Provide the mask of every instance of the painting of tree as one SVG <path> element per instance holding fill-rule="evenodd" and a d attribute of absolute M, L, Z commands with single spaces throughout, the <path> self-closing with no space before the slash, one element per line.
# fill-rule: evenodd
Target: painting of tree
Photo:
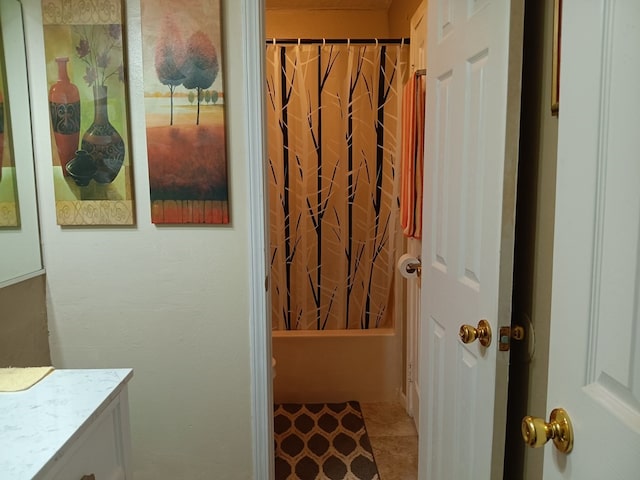
<path fill-rule="evenodd" d="M 184 82 L 185 76 L 181 68 L 183 61 L 183 42 L 179 30 L 170 16 L 166 16 L 160 30 L 161 34 L 156 45 L 155 58 L 155 67 L 158 80 L 163 84 L 168 86 L 170 91 L 170 125 L 173 125 L 173 99 L 175 88 Z"/>
<path fill-rule="evenodd" d="M 176 224 L 197 223 L 222 224 L 229 222 L 228 202 L 224 86 L 221 69 L 220 0 L 181 0 L 179 9 L 173 0 L 141 0 L 144 84 L 152 223 Z M 213 101 L 213 91 L 218 92 Z"/>
<path fill-rule="evenodd" d="M 210 87 L 213 83 L 217 76 L 219 69 L 217 54 L 216 50 L 211 41 L 204 32 L 198 31 L 191 36 L 187 42 L 185 53 L 184 62 L 181 70 L 184 76 L 183 84 L 186 89 L 196 89 L 197 107 L 197 115 L 196 124 L 199 125 L 200 117 L 200 105 L 202 97 L 202 91 Z"/>

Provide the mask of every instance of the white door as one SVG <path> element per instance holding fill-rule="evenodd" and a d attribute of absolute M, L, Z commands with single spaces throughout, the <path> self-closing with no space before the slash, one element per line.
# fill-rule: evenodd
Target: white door
<path fill-rule="evenodd" d="M 498 353 L 498 325 L 508 325 L 510 321 L 517 143 L 519 116 L 522 33 L 522 2 L 503 0 L 430 0 L 428 5 L 427 106 L 422 271 L 421 402 L 419 479 L 424 480 L 502 479 L 505 423 L 508 354 Z M 461 344 L 458 333 L 462 323 L 476 327 L 480 319 L 487 319 L 493 332 L 493 340 L 488 348 L 475 343 Z"/>
<path fill-rule="evenodd" d="M 419 354 L 420 332 L 420 278 L 406 279 L 407 315 L 407 379 L 406 383 L 407 399 L 407 413 L 413 417 L 416 429 L 419 427 L 420 388 L 419 383 Z M 426 68 L 426 49 L 427 33 L 426 2 L 423 1 L 412 16 L 411 23 L 410 49 L 411 55 L 411 74 L 418 70 Z M 408 238 L 407 243 L 407 253 L 418 259 L 421 255 L 422 243 L 420 239 Z"/>
<path fill-rule="evenodd" d="M 640 3 L 636 0 L 564 0 L 556 207 L 554 247 L 548 397 L 547 409 L 564 408 L 573 422 L 575 440 L 573 451 L 566 456 L 550 445 L 545 446 L 544 480 L 569 479 L 599 479 L 624 480 L 640 478 L 640 91 L 639 87 L 640 69 Z"/>

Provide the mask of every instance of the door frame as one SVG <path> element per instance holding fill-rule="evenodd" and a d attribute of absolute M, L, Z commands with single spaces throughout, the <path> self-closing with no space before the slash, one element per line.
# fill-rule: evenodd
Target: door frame
<path fill-rule="evenodd" d="M 404 365 L 406 372 L 403 379 L 405 390 L 404 398 L 406 412 L 413 420 L 416 430 L 419 430 L 420 406 L 420 385 L 419 381 L 421 302 L 421 279 L 417 278 L 399 282 L 404 290 L 404 295 L 396 298 L 403 298 L 405 302 L 400 309 L 406 321 L 401 323 L 404 327 L 403 335 L 406 342 L 406 348 L 404 354 Z M 410 75 L 414 75 L 416 70 L 426 68 L 426 50 L 422 63 L 418 64 L 413 56 L 414 38 L 414 24 L 418 15 L 423 14 L 422 22 L 424 27 L 425 41 L 427 33 L 428 9 L 427 0 L 422 0 L 411 16 L 410 25 Z M 420 260 L 422 251 L 422 239 L 407 238 L 403 236 L 404 242 L 404 251 Z M 411 289 L 416 294 L 417 299 L 410 295 Z M 396 318 L 402 318 L 396 309 Z M 417 283 L 411 287 L 410 282 Z"/>
<path fill-rule="evenodd" d="M 270 480 L 274 475 L 273 416 L 273 390 L 271 378 L 271 319 L 268 313 L 267 280 L 267 267 L 266 194 L 264 161 L 266 157 L 264 72 L 265 66 L 264 40 L 264 0 L 242 0 L 243 24 L 243 51 L 245 70 L 243 80 L 245 103 L 245 143 L 249 181 L 247 198 L 249 210 L 249 254 L 250 276 L 249 293 L 250 315 L 249 320 L 251 383 L 252 448 L 253 478 L 257 480 Z"/>
<path fill-rule="evenodd" d="M 241 0 L 243 23 L 243 51 L 245 70 L 243 80 L 245 103 L 246 157 L 248 161 L 249 190 L 247 197 L 249 212 L 248 232 L 249 236 L 250 281 L 249 286 L 250 311 L 249 318 L 251 383 L 252 447 L 253 473 L 256 480 L 268 480 L 274 477 L 273 414 L 273 388 L 271 376 L 271 320 L 268 308 L 267 232 L 266 228 L 267 196 L 265 169 L 266 149 L 265 118 L 265 96 L 264 85 L 265 71 L 264 32 L 265 0 Z M 511 307 L 511 293 L 499 299 L 499 310 L 504 318 Z M 507 146 L 507 156 L 518 159 L 518 141 Z M 513 273 L 513 252 L 503 253 L 505 264 L 511 263 L 509 275 Z M 519 57 L 518 68 L 522 65 L 522 53 L 511 49 L 509 56 Z M 515 201 L 512 211 L 503 211 L 503 216 L 515 216 Z M 510 101 L 520 101 L 520 96 L 508 95 Z M 507 129 L 519 128 L 519 116 L 517 127 L 508 123 Z M 505 185 L 505 190 L 515 189 L 515 185 Z M 500 275 L 508 274 L 503 271 Z"/>

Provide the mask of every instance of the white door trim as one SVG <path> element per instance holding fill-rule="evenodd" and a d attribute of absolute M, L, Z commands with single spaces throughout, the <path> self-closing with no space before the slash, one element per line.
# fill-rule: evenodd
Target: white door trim
<path fill-rule="evenodd" d="M 265 287 L 265 280 L 267 273 L 266 264 L 265 193 L 264 161 L 266 157 L 264 122 L 265 115 L 264 70 L 264 0 L 242 0 L 243 18 L 243 45 L 245 72 L 244 81 L 246 143 L 246 154 L 248 161 L 249 183 L 248 187 L 250 252 L 250 326 L 251 397 L 253 478 L 257 480 L 268 480 L 274 476 L 273 433 L 273 397 L 271 377 L 271 348 L 270 333 L 271 325 L 267 307 L 268 303 Z"/>

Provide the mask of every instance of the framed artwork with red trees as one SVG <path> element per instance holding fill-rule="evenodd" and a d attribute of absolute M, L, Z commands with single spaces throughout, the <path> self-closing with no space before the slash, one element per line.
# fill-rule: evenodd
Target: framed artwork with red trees
<path fill-rule="evenodd" d="M 229 224 L 225 112 L 225 99 L 223 83 L 220 17 L 220 0 L 183 0 L 178 4 L 173 0 L 141 0 L 145 108 L 152 222 L 156 224 Z"/>

